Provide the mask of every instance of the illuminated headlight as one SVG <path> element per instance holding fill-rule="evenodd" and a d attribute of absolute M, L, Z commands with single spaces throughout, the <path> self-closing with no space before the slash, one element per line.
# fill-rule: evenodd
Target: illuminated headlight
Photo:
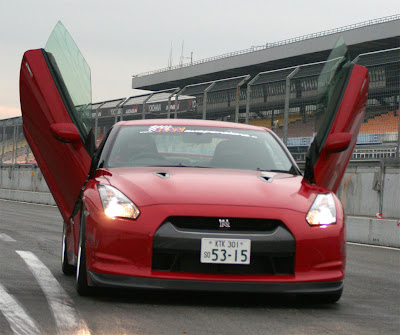
<path fill-rule="evenodd" d="M 324 225 L 335 224 L 336 222 L 336 209 L 334 199 L 332 194 L 319 194 L 316 198 L 311 207 L 306 217 L 307 222 L 312 226 Z"/>
<path fill-rule="evenodd" d="M 98 185 L 98 189 L 102 203 L 105 215 L 111 218 L 121 217 L 126 218 L 135 219 L 139 216 L 140 212 L 136 205 L 120 191 L 113 187 L 108 185 Z"/>

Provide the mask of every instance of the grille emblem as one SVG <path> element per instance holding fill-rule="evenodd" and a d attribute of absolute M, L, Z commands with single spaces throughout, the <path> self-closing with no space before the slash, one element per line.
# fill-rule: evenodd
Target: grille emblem
<path fill-rule="evenodd" d="M 229 219 L 219 219 L 219 227 L 222 228 L 230 228 L 230 224 Z"/>

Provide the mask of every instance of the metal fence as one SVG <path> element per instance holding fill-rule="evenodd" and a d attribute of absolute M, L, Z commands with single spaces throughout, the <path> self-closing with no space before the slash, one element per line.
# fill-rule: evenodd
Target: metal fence
<path fill-rule="evenodd" d="M 273 129 L 284 142 L 297 160 L 302 161 L 315 132 L 316 124 L 316 110 L 318 77 L 325 63 L 320 62 L 263 72 L 252 78 L 249 75 L 189 85 L 182 88 L 176 88 L 135 96 L 96 103 L 92 105 L 92 124 L 98 144 L 114 123 L 123 120 L 166 118 L 194 118 L 247 123 Z M 366 114 L 358 136 L 357 146 L 353 154 L 353 159 L 391 159 L 400 157 L 399 133 L 400 125 L 399 117 L 400 91 L 400 48 L 374 52 L 357 56 L 353 62 L 368 67 L 370 83 Z M 27 164 L 36 163 L 24 138 L 22 130 L 22 121 L 20 117 L 0 121 L 0 164 Z"/>
<path fill-rule="evenodd" d="M 36 162 L 32 154 L 24 136 L 22 128 L 22 120 L 19 116 L 18 118 L 14 118 L 5 120 L 0 120 L 0 164 L 9 164 L 13 165 L 18 164 L 31 164 Z"/>

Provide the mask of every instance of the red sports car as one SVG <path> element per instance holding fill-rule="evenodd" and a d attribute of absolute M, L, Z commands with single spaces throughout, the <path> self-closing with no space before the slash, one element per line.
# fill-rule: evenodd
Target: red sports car
<path fill-rule="evenodd" d="M 320 78 L 317 123 L 318 131 L 308 152 L 304 176 L 279 138 L 269 129 L 241 124 L 216 121 L 173 119 L 129 121 L 120 122 L 112 127 L 98 149 L 94 151 L 94 139 L 90 121 L 90 69 L 62 25 L 58 23 L 45 49 L 27 51 L 23 57 L 20 76 L 20 95 L 25 135 L 64 219 L 62 269 L 67 275 L 76 272 L 76 286 L 79 294 L 88 294 L 93 286 L 155 288 L 194 290 L 314 294 L 328 302 L 336 302 L 342 294 L 345 265 L 346 238 L 343 207 L 335 195 L 355 144 L 367 102 L 368 74 L 366 68 L 350 63 L 345 45 L 339 42 L 325 66 Z"/>

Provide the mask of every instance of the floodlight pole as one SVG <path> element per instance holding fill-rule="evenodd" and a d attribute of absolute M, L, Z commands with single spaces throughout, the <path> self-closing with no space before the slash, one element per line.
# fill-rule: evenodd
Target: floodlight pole
<path fill-rule="evenodd" d="M 95 111 L 96 115 L 95 113 L 95 129 L 94 133 L 95 137 L 95 144 L 97 141 L 97 135 L 98 131 L 97 133 L 98 123 L 98 111 L 100 108 L 101 107 L 106 103 L 104 102 L 98 106 Z"/>
<path fill-rule="evenodd" d="M 246 102 L 246 108 L 245 123 L 248 124 L 249 122 L 250 105 L 251 97 L 251 87 L 256 80 L 258 80 L 260 73 L 259 73 L 249 82 L 247 84 Z"/>
<path fill-rule="evenodd" d="M 121 109 L 120 119 L 118 120 L 123 121 L 124 117 L 122 116 L 124 116 L 123 111 L 123 109 L 126 103 L 130 98 L 126 98 L 126 100 L 122 103 L 120 107 Z"/>
<path fill-rule="evenodd" d="M 398 131 L 397 138 L 398 136 L 397 141 L 397 150 L 396 157 L 399 158 L 400 158 L 400 91 L 399 93 L 399 109 L 397 115 L 398 113 Z M 398 89 L 400 90 L 400 88 Z"/>
<path fill-rule="evenodd" d="M 143 102 L 142 107 L 143 105 L 142 110 L 142 119 L 145 119 L 145 111 L 147 100 L 148 102 L 155 93 L 151 93 Z"/>
<path fill-rule="evenodd" d="M 16 125 L 14 125 L 13 134 L 13 144 L 12 155 L 11 164 L 14 165 L 15 148 L 16 136 Z"/>
<path fill-rule="evenodd" d="M 26 152 L 25 163 L 28 164 L 29 151 L 30 149 L 28 142 L 27 145 Z"/>
<path fill-rule="evenodd" d="M 186 85 L 183 89 L 176 93 L 175 98 L 175 103 L 174 118 L 177 119 L 178 104 L 179 96 L 183 94 L 182 93 L 187 89 L 187 87 Z"/>
<path fill-rule="evenodd" d="M 203 110 L 202 119 L 205 120 L 206 120 L 207 102 L 207 93 L 215 86 L 216 82 L 217 81 L 213 81 L 204 91 L 203 96 Z"/>
<path fill-rule="evenodd" d="M 5 121 L 3 124 L 3 129 L 2 144 L 2 151 L 1 162 L 1 166 L 3 163 L 4 156 L 5 146 L 5 129 L 6 131 Z"/>
<path fill-rule="evenodd" d="M 249 75 L 247 75 L 237 86 L 237 94 L 236 101 L 235 118 L 235 122 L 238 123 L 239 121 L 239 117 L 240 99 L 240 87 L 252 77 Z"/>
<path fill-rule="evenodd" d="M 352 64 L 356 64 L 358 61 L 360 57 L 360 55 L 358 55 L 352 62 Z"/>
<path fill-rule="evenodd" d="M 125 101 L 127 101 L 127 98 L 125 98 L 119 102 L 116 106 L 116 110 L 114 122 L 115 125 L 118 121 L 118 117 L 120 114 L 121 118 L 120 116 L 121 121 L 122 116 L 123 108 L 122 108 Z"/>
<path fill-rule="evenodd" d="M 287 145 L 288 133 L 288 128 L 289 110 L 289 106 L 290 86 L 290 81 L 293 76 L 299 71 L 300 67 L 299 65 L 298 67 L 293 70 L 286 78 L 285 95 L 285 102 L 284 117 L 284 121 L 283 140 L 284 144 Z"/>
<path fill-rule="evenodd" d="M 172 96 L 180 91 L 180 88 L 179 87 L 175 89 L 168 97 L 168 101 L 167 114 L 167 118 L 170 119 L 170 115 L 171 103 Z M 176 101 L 175 99 L 175 111 L 177 107 Z"/>

